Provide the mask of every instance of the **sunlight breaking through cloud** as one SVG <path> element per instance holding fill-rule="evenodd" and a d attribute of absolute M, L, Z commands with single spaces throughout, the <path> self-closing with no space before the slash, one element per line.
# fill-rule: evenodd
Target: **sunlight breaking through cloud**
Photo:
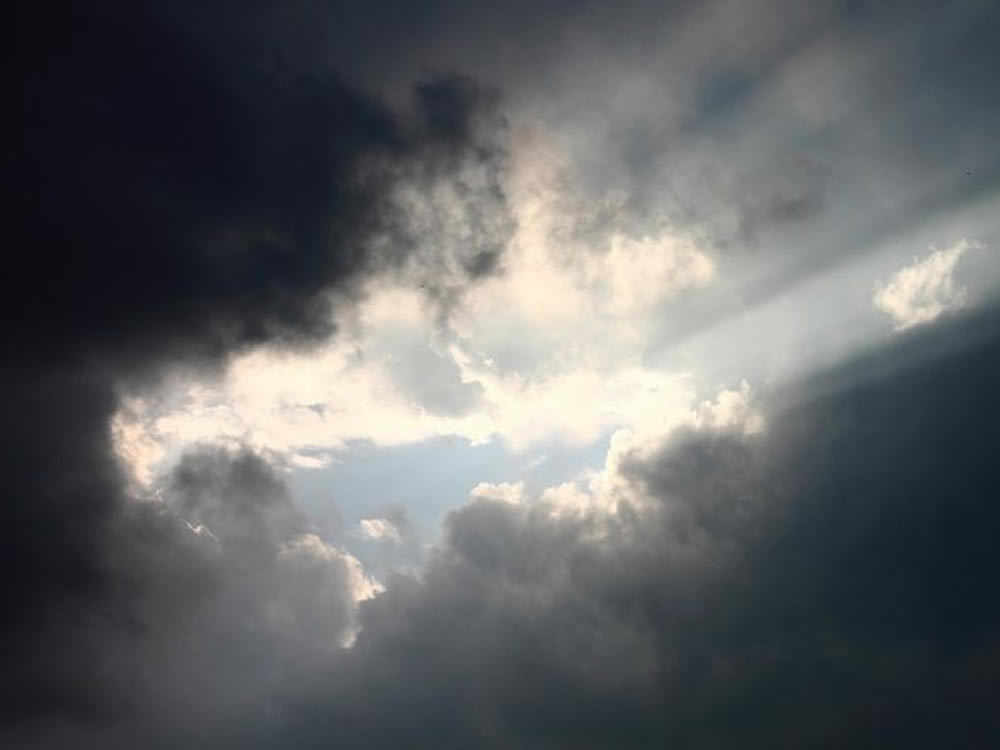
<path fill-rule="evenodd" d="M 960 259 L 971 249 L 980 249 L 982 245 L 961 239 L 945 249 L 933 250 L 923 259 L 914 259 L 913 263 L 898 271 L 884 284 L 877 284 L 874 299 L 876 308 L 890 316 L 894 322 L 897 331 L 934 321 L 942 314 L 962 309 L 970 303 L 968 291 L 954 280 L 954 271 Z"/>

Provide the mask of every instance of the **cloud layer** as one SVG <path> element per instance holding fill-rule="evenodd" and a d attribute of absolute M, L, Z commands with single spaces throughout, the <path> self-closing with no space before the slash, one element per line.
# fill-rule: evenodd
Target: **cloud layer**
<path fill-rule="evenodd" d="M 334 310 L 374 274 L 425 276 L 459 293 L 462 286 L 492 272 L 505 243 L 503 222 L 480 230 L 478 243 L 438 254 L 412 236 L 407 208 L 394 196 L 417 185 L 458 185 L 457 217 L 503 216 L 504 127 L 492 92 L 460 77 L 429 78 L 415 86 L 407 103 L 396 110 L 346 84 L 323 64 L 324 41 L 313 36 L 300 7 L 288 16 L 264 5 L 234 16 L 223 3 L 112 3 L 83 8 L 62 2 L 37 13 L 22 8 L 18 14 L 20 70 L 13 121 L 16 142 L 5 162 L 16 191 L 10 238 L 13 261 L 4 274 L 2 304 L 5 353 L 1 367 L 0 436 L 8 471 L 0 481 L 0 561 L 11 607 L 2 624 L 2 657 L 6 673 L 0 704 L 5 723 L 57 723 L 62 716 L 99 718 L 124 708 L 120 680 L 150 680 L 147 668 L 117 670 L 115 643 L 148 626 L 132 607 L 132 597 L 186 596 L 188 592 L 160 591 L 147 579 L 159 568 L 184 567 L 191 534 L 151 508 L 134 508 L 111 448 L 109 425 L 122 393 L 156 381 L 178 366 L 213 369 L 247 347 L 264 344 L 295 348 L 327 338 L 335 328 Z M 314 545 L 288 547 L 288 560 L 301 567 Z"/>
<path fill-rule="evenodd" d="M 971 312 L 951 272 L 969 245 L 960 243 L 889 276 L 870 274 L 868 251 L 909 223 L 954 236 L 996 236 L 995 3 L 910 4 L 753 2 L 644 4 L 428 3 L 370 10 L 350 2 L 112 2 L 17 8 L 11 144 L 3 159 L 13 191 L 0 305 L 4 350 L 0 366 L 0 580 L 7 599 L 0 630 L 0 744 L 17 749 L 229 747 L 541 748 L 994 746 L 1000 731 L 993 707 L 1000 671 L 995 452 L 1000 319 L 994 306 Z M 447 433 L 525 447 L 549 439 L 586 444 L 615 430 L 602 468 L 536 492 L 518 477 L 475 485 L 468 504 L 453 511 L 422 569 L 376 580 L 297 508 L 278 468 L 326 465 L 330 448 L 361 433 L 389 445 Z M 748 351 L 777 347 L 782 326 L 738 327 L 768 303 L 787 327 L 842 314 L 814 339 L 853 321 L 839 305 L 847 288 L 869 319 L 874 278 L 877 304 L 901 331 L 868 353 L 752 403 L 741 366 Z M 400 508 L 365 517 L 354 535 L 411 552 L 420 542 Z M 685 374 L 702 334 L 715 331 L 712 385 L 740 383 L 703 402 Z M 304 350 L 328 370 L 302 368 Z"/>
<path fill-rule="evenodd" d="M 115 679 L 102 680 L 109 713 L 25 734 L 37 746 L 105 747 L 202 745 L 322 747 L 343 742 L 362 747 L 653 747 L 673 742 L 697 749 L 723 745 L 876 746 L 886 742 L 918 747 L 979 744 L 1000 730 L 991 707 L 998 671 L 1000 610 L 991 589 L 999 571 L 992 549 L 1000 524 L 992 489 L 994 426 L 977 415 L 997 409 L 999 318 L 993 313 L 958 321 L 832 371 L 772 404 L 765 431 L 708 423 L 659 438 L 614 446 L 601 481 L 532 498 L 519 486 L 478 487 L 469 505 L 450 514 L 444 538 L 419 577 L 395 576 L 380 586 L 364 577 L 350 558 L 307 531 L 265 463 L 251 456 L 209 450 L 186 458 L 173 477 L 168 511 L 137 505 L 142 522 L 129 526 L 129 569 L 137 584 L 127 601 L 128 622 L 106 622 L 90 634 Z M 333 646 L 357 635 L 352 648 Z"/>

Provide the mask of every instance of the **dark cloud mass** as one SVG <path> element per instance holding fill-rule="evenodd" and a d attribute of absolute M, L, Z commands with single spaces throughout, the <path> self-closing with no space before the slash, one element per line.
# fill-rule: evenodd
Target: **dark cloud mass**
<path fill-rule="evenodd" d="M 368 747 L 774 747 L 988 746 L 1000 731 L 991 700 L 1000 684 L 1000 602 L 992 589 L 1000 568 L 994 549 L 1000 521 L 992 479 L 996 424 L 979 416 L 997 412 L 1000 331 L 995 317 L 971 320 L 828 374 L 843 387 L 776 410 L 766 434 L 747 438 L 724 434 L 675 436 L 651 457 L 632 456 L 623 463 L 622 475 L 654 501 L 651 510 L 622 507 L 616 514 L 552 517 L 544 503 L 522 507 L 482 500 L 452 514 L 443 546 L 420 581 L 396 580 L 385 594 L 363 607 L 360 640 L 323 696 L 314 700 L 295 739 L 308 747 L 342 735 Z M 888 365 L 974 334 L 975 343 L 948 358 L 903 368 Z"/>
<path fill-rule="evenodd" d="M 111 449 L 110 422 L 123 393 L 137 392 L 177 366 L 215 367 L 252 345 L 307 346 L 334 334 L 339 307 L 361 296 L 365 282 L 384 273 L 415 282 L 445 314 L 469 284 L 500 271 L 513 224 L 504 199 L 507 140 L 498 91 L 459 75 L 426 76 L 412 57 L 444 35 L 440 50 L 464 50 L 476 74 L 492 52 L 482 35 L 522 26 L 533 41 L 567 15 L 571 42 L 587 18 L 598 28 L 617 14 L 555 3 L 535 17 L 525 4 L 488 8 L 468 39 L 457 32 L 448 3 L 362 11 L 359 3 L 116 2 L 21 5 L 10 17 L 17 71 L 4 164 L 12 194 L 0 304 L 4 351 L 0 367 L 0 581 L 6 596 L 0 631 L 0 745 L 12 748 L 465 748 L 992 747 L 1000 738 L 1000 617 L 996 472 L 1000 318 L 995 309 L 923 330 L 774 399 L 764 435 L 712 433 L 677 434 L 652 455 L 629 455 L 619 477 L 649 502 L 606 513 L 554 514 L 542 500 L 515 506 L 481 499 L 450 514 L 443 540 L 418 577 L 394 576 L 378 596 L 354 559 L 314 534 L 267 458 L 243 449 L 201 446 L 183 457 L 156 501 L 132 499 Z M 828 174 L 824 159 L 794 159 L 770 171 L 736 201 L 746 231 L 807 221 L 826 210 Z M 417 370 L 398 379 L 440 414 L 465 414 L 481 394 L 443 392 L 458 376 L 441 362 L 403 351 Z M 966 106 L 989 76 L 991 54 L 978 47 L 956 70 L 972 82 L 945 103 Z M 388 104 L 358 83 L 389 79 L 390 69 L 411 82 L 406 99 Z M 719 85 L 711 107 L 732 106 L 746 80 Z M 994 112 L 969 129 L 961 153 L 980 146 Z M 519 55 L 544 56 L 498 43 L 509 80 Z M 632 10 L 607 29 L 621 33 L 637 18 Z M 926 123 L 947 115 L 922 99 Z M 893 157 L 916 147 L 910 127 Z M 350 82 L 333 67 L 350 57 Z M 983 156 L 985 180 L 997 159 Z"/>
<path fill-rule="evenodd" d="M 354 619 L 349 604 L 351 566 L 311 536 L 269 468 L 254 455 L 206 448 L 182 461 L 169 488 L 168 511 L 141 504 L 130 509 L 114 551 L 126 563 L 109 611 L 78 639 L 102 654 L 100 670 L 74 687 L 91 702 L 104 698 L 87 712 L 63 704 L 63 720 L 35 725 L 28 747 L 214 746 L 253 747 L 664 747 L 883 747 L 987 747 L 1000 733 L 992 702 L 1000 681 L 1000 603 L 993 588 L 1000 571 L 994 544 L 1000 529 L 993 479 L 995 420 L 1000 362 L 1000 317 L 994 312 L 958 320 L 831 371 L 772 404 L 767 432 L 747 437 L 721 431 L 676 434 L 651 454 L 626 454 L 619 475 L 646 500 L 643 505 L 556 515 L 543 500 L 517 505 L 481 499 L 451 514 L 443 541 L 418 578 L 399 576 Z M 334 647 L 338 634 L 359 624 L 362 629 L 352 649 Z M 213 531 L 195 535 L 175 514 Z M 75 654 L 62 643 L 61 658 Z"/>
<path fill-rule="evenodd" d="M 110 451 L 108 422 L 121 390 L 154 380 L 174 365 L 216 366 L 239 349 L 258 344 L 301 346 L 332 334 L 336 302 L 358 296 L 362 282 L 377 273 L 426 274 L 458 295 L 463 284 L 495 267 L 510 228 L 497 219 L 495 233 L 481 232 L 475 248 L 451 247 L 444 261 L 410 235 L 407 207 L 393 197 L 400 188 L 457 181 L 464 197 L 458 211 L 505 215 L 502 179 L 505 134 L 494 95 L 471 80 L 450 76 L 422 79 L 401 111 L 345 84 L 325 63 L 323 51 L 332 40 L 312 23 L 308 5 L 204 3 L 59 3 L 18 7 L 12 19 L 19 77 L 12 92 L 11 139 L 3 159 L 12 192 L 2 299 L 4 346 L 0 437 L 7 467 L 1 484 L 0 553 L 7 601 L 1 653 L 5 668 L 0 709 L 6 723 L 47 724 L 80 715 L 96 721 L 117 715 L 132 686 L 107 687 L 120 678 L 105 648 L 143 626 L 132 622 L 131 597 L 138 589 L 147 600 L 190 541 L 168 521 L 126 503 L 122 479 Z M 210 512 L 213 523 L 252 509 Z M 144 668 L 132 675 L 137 681 L 156 681 Z M 480 177 L 473 186 L 461 180 L 469 170 Z M 212 582 L 191 574 L 195 589 Z"/>
<path fill-rule="evenodd" d="M 21 231 L 27 250 L 6 278 L 4 314 L 32 321 L 30 327 L 13 329 L 9 357 L 42 359 L 94 354 L 125 359 L 130 367 L 142 358 L 217 356 L 240 346 L 282 339 L 317 339 L 332 332 L 330 291 L 348 292 L 363 275 L 402 264 L 408 247 L 405 222 L 385 199 L 401 174 L 444 179 L 462 163 L 498 160 L 500 143 L 479 139 L 474 127 L 484 125 L 489 97 L 471 82 L 455 78 L 425 81 L 413 89 L 412 111 L 401 116 L 345 84 L 322 66 L 308 26 L 268 34 L 284 17 L 275 7 L 232 13 L 225 3 L 151 4 L 110 3 L 41 16 L 21 30 L 35 48 L 21 85 L 19 144 L 12 157 Z M 484 247 L 470 253 L 465 265 L 475 274 L 489 269 L 479 256 L 498 250 Z M 372 237 L 390 226 L 397 242 L 372 247 Z M 492 208 L 502 207 L 500 185 L 488 183 Z"/>

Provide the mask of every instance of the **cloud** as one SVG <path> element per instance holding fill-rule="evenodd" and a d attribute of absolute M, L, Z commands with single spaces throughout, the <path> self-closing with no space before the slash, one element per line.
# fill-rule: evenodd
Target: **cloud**
<path fill-rule="evenodd" d="M 359 531 L 362 537 L 366 539 L 377 540 L 383 540 L 393 542 L 397 544 L 401 542 L 401 536 L 400 531 L 397 527 L 391 520 L 383 518 L 365 518 L 360 520 L 359 525 Z"/>
<path fill-rule="evenodd" d="M 34 73 L 32 121 L 25 124 L 26 145 L 16 162 L 34 249 L 18 270 L 22 280 L 47 279 L 6 301 L 10 305 L 51 311 L 33 321 L 33 337 L 15 339 L 11 357 L 43 357 L 42 348 L 64 357 L 77 343 L 118 358 L 223 356 L 243 346 L 278 341 L 290 343 L 321 340 L 332 332 L 335 295 L 349 295 L 371 272 L 408 266 L 421 248 L 419 217 L 390 197 L 402 190 L 460 182 L 463 199 L 450 215 L 503 215 L 502 149 L 497 118 L 479 117 L 474 127 L 471 109 L 493 104 L 465 79 L 435 79 L 416 86 L 406 112 L 400 114 L 341 82 L 333 73 L 316 75 L 308 49 L 281 48 L 281 39 L 248 34 L 209 50 L 202 35 L 223 32 L 210 26 L 194 31 L 156 26 L 164 7 L 140 17 L 124 5 L 112 23 L 110 7 L 97 11 L 70 37 L 57 65 Z M 120 67 L 110 55 L 120 35 L 132 34 L 130 64 Z M 482 235 L 494 256 L 503 249 L 503 235 Z M 450 284 L 478 274 L 456 270 Z M 475 186 L 461 175 L 470 170 L 481 173 Z M 55 277 L 44 272 L 55 264 L 66 272 Z M 250 14 L 247 27 L 268 21 Z M 282 65 L 265 62 L 273 55 L 285 57 Z M 59 222 L 42 221 L 54 212 L 63 216 Z M 218 7 L 204 13 L 209 25 Z M 115 294 L 94 293 L 111 285 Z M 468 248 L 475 258 L 486 249 Z M 89 259 L 75 268 L 73 258 Z"/>
<path fill-rule="evenodd" d="M 178 659 L 164 666 L 166 685 L 223 635 L 212 631 L 196 639 L 198 591 L 232 590 L 229 569 L 192 571 L 213 555 L 259 545 L 264 556 L 290 529 L 265 531 L 278 522 L 310 532 L 278 505 L 245 508 L 211 471 L 212 491 L 183 493 L 188 523 L 135 502 L 111 444 L 129 446 L 131 462 L 146 463 L 164 459 L 122 413 L 141 423 L 154 418 L 156 405 L 128 399 L 179 371 L 218 374 L 230 357 L 258 346 L 300 350 L 328 339 L 373 275 L 445 281 L 454 296 L 497 270 L 505 241 L 505 132 L 495 92 L 459 76 L 427 76 L 391 106 L 346 81 L 328 65 L 329 37 L 301 3 L 277 13 L 265 3 L 234 16 L 225 2 L 132 4 L 114 1 L 84 8 L 58 2 L 43 13 L 18 9 L 24 43 L 14 51 L 24 75 L 13 92 L 8 180 L 17 187 L 8 234 L 12 261 L 3 276 L 0 436 L 5 462 L 21 467 L 0 477 L 0 567 L 13 612 L 0 626 L 0 657 L 9 676 L 0 692 L 4 728 L 117 715 L 146 700 L 142 688 L 156 672 L 137 632 L 159 628 L 142 599 L 162 596 L 162 628 L 177 627 Z M 496 230 L 475 246 L 452 246 L 443 260 L 410 234 L 417 222 L 394 196 L 419 184 L 446 191 L 451 179 L 462 186 L 448 218 L 480 226 L 489 215 Z M 282 565 L 246 568 L 265 588 L 304 560 L 297 552 Z M 339 600 L 315 615 L 337 630 L 347 611 Z M 247 618 L 266 623 L 271 614 L 248 609 Z M 304 606 L 304 602 L 271 601 L 277 609 Z M 237 697 L 254 682 L 227 685 Z"/>
<path fill-rule="evenodd" d="M 934 321 L 942 314 L 961 309 L 969 303 L 967 290 L 956 283 L 953 276 L 957 264 L 967 251 L 981 246 L 963 239 L 942 250 L 934 250 L 924 259 L 914 259 L 913 263 L 896 272 L 886 283 L 877 285 L 873 301 L 876 308 L 893 319 L 897 331 Z"/>
<path fill-rule="evenodd" d="M 127 502 L 101 529 L 101 573 L 111 590 L 76 588 L 75 596 L 49 597 L 70 620 L 61 625 L 35 620 L 46 626 L 20 639 L 32 662 L 27 677 L 4 691 L 4 744 L 33 747 L 67 746 L 69 732 L 87 746 L 125 747 L 143 745 L 163 748 L 176 741 L 207 742 L 210 736 L 227 745 L 237 728 L 231 724 L 237 716 L 268 716 L 271 706 L 289 687 L 288 679 L 305 680 L 318 665 L 326 664 L 355 637 L 357 604 L 382 589 L 350 554 L 320 538 L 293 505 L 279 474 L 259 456 L 246 451 L 205 446 L 184 456 L 159 500 Z M 69 641 L 52 640 L 56 633 Z"/>
<path fill-rule="evenodd" d="M 481 488 L 473 502 L 449 515 L 444 538 L 418 577 L 394 576 L 380 592 L 345 555 L 303 527 L 276 477 L 257 456 L 210 449 L 187 457 L 173 479 L 167 514 L 148 503 L 133 508 L 145 521 L 128 529 L 133 544 L 124 561 L 144 583 L 131 591 L 129 638 L 100 644 L 120 682 L 102 681 L 102 689 L 123 691 L 136 674 L 157 675 L 124 706 L 89 723 L 51 724 L 28 735 L 39 746 L 106 747 L 192 745 L 320 748 L 347 739 L 361 747 L 536 746 L 647 747 L 682 741 L 689 747 L 903 743 L 911 747 L 937 747 L 949 740 L 981 746 L 1000 731 L 993 709 L 1000 610 L 991 594 L 998 572 L 992 541 L 1000 529 L 993 488 L 993 427 L 978 416 L 996 406 L 998 319 L 994 313 L 953 319 L 829 374 L 842 390 L 781 394 L 771 402 L 766 430 L 747 433 L 745 420 L 705 422 L 649 441 L 618 441 L 608 453 L 606 481 L 620 490 L 617 504 L 558 511 L 558 490 L 531 497 L 513 485 Z M 701 411 L 734 415 L 743 390 L 728 392 Z M 174 521 L 179 516 L 211 528 L 220 545 Z M 910 357 L 910 350 L 938 353 L 941 341 L 962 343 L 946 357 Z M 354 643 L 345 649 L 333 635 L 347 626 Z M 490 496 L 516 488 L 517 504 Z M 348 625 L 360 598 L 357 626 Z"/>
<path fill-rule="evenodd" d="M 832 262 L 819 255 L 866 232 L 984 195 L 997 171 L 993 3 L 940 7 L 900 24 L 902 4 L 838 11 L 770 1 L 736 13 L 729 2 L 623 10 L 618 4 L 580 8 L 429 3 L 375 16 L 350 4 L 185 2 L 19 5 L 5 175 L 12 191 L 0 305 L 4 350 L 0 370 L 0 576 L 6 607 L 0 626 L 0 741 L 9 748 L 354 747 L 991 746 L 1000 734 L 992 708 L 997 689 L 994 427 L 997 373 L 995 318 L 943 321 L 920 334 L 949 337 L 949 359 L 855 363 L 842 388 L 769 415 L 765 431 L 752 426 L 741 388 L 704 405 L 683 375 L 649 367 L 644 342 L 685 294 L 715 285 L 732 266 L 718 250 L 746 230 L 849 224 L 780 267 L 749 268 L 757 295 Z M 529 442 L 552 431 L 583 442 L 622 426 L 599 475 L 510 503 L 480 498 L 450 516 L 443 541 L 420 576 L 377 581 L 304 519 L 266 458 L 281 447 L 279 466 L 365 429 L 389 443 L 445 432 Z M 423 285 L 397 312 L 404 318 L 429 300 L 438 336 L 432 345 L 434 376 L 356 367 L 350 347 L 315 355 L 332 368 L 291 377 L 279 360 L 367 322 L 354 305 L 375 289 Z M 519 162 L 496 90 L 450 73 L 413 82 L 416 71 L 465 69 L 465 63 L 514 83 L 521 112 L 534 102 L 544 123 L 570 123 L 556 143 Z M 128 482 L 114 448 L 134 467 L 177 462 L 177 470 Z M 182 446 L 205 438 L 238 447 L 249 435 L 264 449 Z M 260 408 L 232 413 L 228 387 Z M 796 148 L 808 158 L 769 166 L 773 156 Z M 798 165 L 839 164 L 829 178 Z"/>
<path fill-rule="evenodd" d="M 297 468 L 310 469 L 320 469 L 328 467 L 333 461 L 333 457 L 328 454 L 306 455 L 295 453 L 290 456 L 289 461 L 291 465 Z"/>
<path fill-rule="evenodd" d="M 523 481 L 509 483 L 493 483 L 483 482 L 476 485 L 470 492 L 470 498 L 477 500 L 483 499 L 508 503 L 516 505 L 525 501 L 525 486 Z"/>
<path fill-rule="evenodd" d="M 116 418 L 116 450 L 131 472 L 148 481 L 167 469 L 186 443 L 236 439 L 289 458 L 297 466 L 303 461 L 295 455 L 329 454 L 353 440 L 368 440 L 382 447 L 411 443 L 443 435 L 460 436 L 477 445 L 499 437 L 516 451 L 524 451 L 552 437 L 574 445 L 588 444 L 621 427 L 641 432 L 660 431 L 687 422 L 696 403 L 697 389 L 688 373 L 664 371 L 628 361 L 593 362 L 592 355 L 601 356 L 598 344 L 590 352 L 578 349 L 579 360 L 556 358 L 547 372 L 536 375 L 501 370 L 480 353 L 471 356 L 457 343 L 438 355 L 425 338 L 395 351 L 358 359 L 353 344 L 338 342 L 310 356 L 291 356 L 260 352 L 236 359 L 225 376 L 214 383 L 186 385 L 169 406 L 156 414 L 155 396 L 141 409 L 123 410 Z M 461 414 L 437 413 L 399 388 L 399 380 L 422 381 L 428 371 L 413 373 L 404 365 L 427 357 L 451 375 L 427 382 L 434 393 L 445 394 L 448 382 L 461 383 L 478 393 L 474 407 Z M 410 347 L 424 347 L 424 354 L 407 359 Z M 447 398 L 461 398 L 464 391 L 452 392 Z"/>
<path fill-rule="evenodd" d="M 427 292 L 380 278 L 369 283 L 344 333 L 328 345 L 303 354 L 259 350 L 233 357 L 224 377 L 166 386 L 167 395 L 151 393 L 141 408 L 124 409 L 118 419 L 119 453 L 138 475 L 150 479 L 189 441 L 236 438 L 278 453 L 329 452 L 357 439 L 383 446 L 404 444 L 441 436 L 459 436 L 477 444 L 499 437 L 519 452 L 552 437 L 578 444 L 594 441 L 617 427 L 641 429 L 650 421 L 674 422 L 683 417 L 695 392 L 686 372 L 664 372 L 642 362 L 647 339 L 667 305 L 714 283 L 717 270 L 712 250 L 666 221 L 635 237 L 624 230 L 611 201 L 603 208 L 586 205 L 564 178 L 564 156 L 542 137 L 517 135 L 511 147 L 505 197 L 514 225 L 501 273 L 482 279 L 458 298 L 435 296 L 431 308 L 420 303 Z M 429 224 L 417 233 L 425 244 L 413 256 L 419 263 L 427 247 L 443 247 L 439 263 L 424 263 L 425 273 L 438 271 L 439 286 L 451 283 L 450 249 L 463 240 L 444 238 Z M 607 227 L 579 230 L 586 213 L 606 210 Z M 434 204 L 417 223 L 446 221 L 451 208 Z M 409 201 L 427 201 L 425 185 L 405 189 Z"/>
<path fill-rule="evenodd" d="M 985 325 L 991 336 L 960 355 L 886 375 L 884 366 L 899 350 L 844 365 L 851 388 L 772 411 L 766 432 L 704 428 L 666 437 L 652 450 L 622 450 L 616 477 L 644 501 L 570 515 L 552 512 L 550 495 L 513 504 L 479 493 L 479 499 L 450 515 L 444 541 L 419 580 L 398 579 L 362 608 L 362 629 L 354 650 L 345 654 L 344 681 L 331 680 L 328 694 L 302 708 L 310 726 L 284 735 L 320 746 L 326 737 L 361 736 L 369 747 L 390 747 L 404 739 L 413 747 L 470 746 L 531 748 L 544 746 L 649 747 L 682 741 L 687 747 L 904 743 L 912 747 L 935 747 L 950 738 L 968 744 L 987 742 L 1000 731 L 990 701 L 996 681 L 1000 610 L 990 593 L 997 570 L 992 541 L 1000 526 L 993 496 L 992 428 L 977 417 L 996 400 L 996 319 L 966 321 L 935 334 L 961 339 Z M 419 691 L 405 678 L 414 673 L 427 676 Z M 386 723 L 383 706 L 405 707 Z"/>

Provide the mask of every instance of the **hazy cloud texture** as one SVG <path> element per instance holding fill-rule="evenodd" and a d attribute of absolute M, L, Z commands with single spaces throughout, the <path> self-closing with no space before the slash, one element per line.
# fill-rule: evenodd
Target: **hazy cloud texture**
<path fill-rule="evenodd" d="M 997 186 L 995 3 L 633 3 L 401 3 L 374 8 L 356 2 L 110 2 L 16 8 L 12 133 L 3 161 L 12 191 L 0 304 L 4 350 L 0 369 L 0 582 L 7 597 L 0 629 L 0 742 L 11 748 L 445 748 L 992 747 L 1000 735 L 994 704 L 1000 678 L 996 471 L 1000 322 L 995 306 L 939 317 L 967 301 L 950 276 L 963 244 L 895 273 L 875 296 L 901 334 L 766 397 L 761 420 L 744 385 L 696 408 L 678 431 L 650 403 L 688 413 L 671 374 L 647 367 L 646 337 L 681 343 L 803 282 L 844 266 L 901 227 L 983 206 Z M 472 414 L 488 390 L 516 383 L 522 404 L 500 415 L 523 434 L 550 437 L 556 421 L 593 442 L 626 411 L 646 432 L 611 438 L 603 475 L 534 493 L 519 478 L 476 485 L 418 571 L 375 579 L 296 507 L 279 468 L 327 461 L 326 453 L 278 457 L 239 442 L 188 446 L 168 475 L 133 488 L 112 448 L 129 425 L 113 418 L 174 376 L 218 374 L 241 352 L 309 349 L 356 321 L 356 304 L 381 283 L 409 286 L 432 311 L 441 351 L 401 338 L 386 344 L 394 385 L 430 416 Z M 517 344 L 500 364 L 476 352 L 453 352 L 473 286 L 503 290 L 512 250 L 539 262 L 518 303 L 569 321 L 533 341 L 517 319 L 477 333 Z M 419 543 L 403 511 L 389 508 L 355 533 L 400 541 L 408 556 Z M 764 329 L 725 342 L 740 353 L 771 341 Z M 554 264 L 573 269 L 579 285 L 548 286 Z M 553 138 L 552 148 L 528 149 L 532 128 Z M 681 314 L 668 296 L 704 293 Z M 869 276 L 856 299 L 873 316 Z M 519 208 L 509 191 L 530 168 Z M 508 362 L 538 362 L 527 378 Z M 606 360 L 587 370 L 591 346 Z M 500 295 L 484 307 L 518 307 Z"/>

